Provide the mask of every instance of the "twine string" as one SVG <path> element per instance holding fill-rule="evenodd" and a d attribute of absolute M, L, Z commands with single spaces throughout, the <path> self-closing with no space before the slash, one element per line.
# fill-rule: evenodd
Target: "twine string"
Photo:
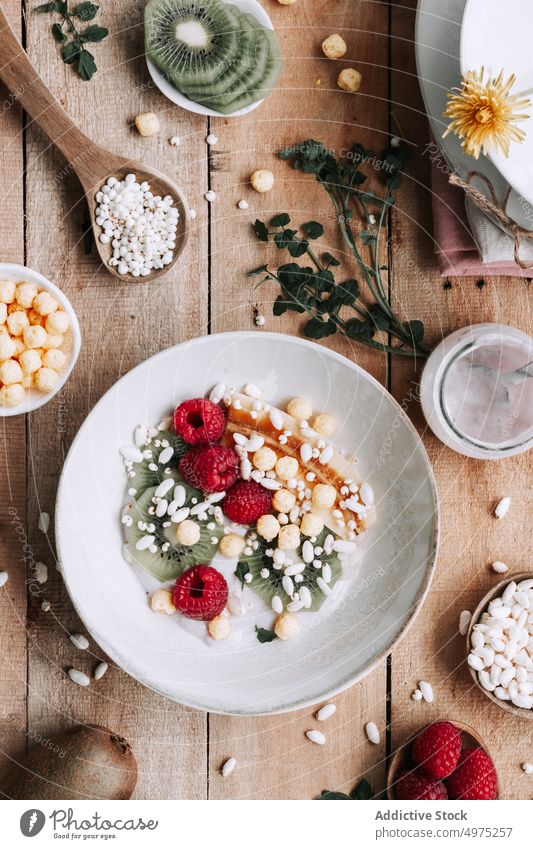
<path fill-rule="evenodd" d="M 449 184 L 462 188 L 475 204 L 484 212 L 490 214 L 510 232 L 514 239 L 514 260 L 519 267 L 525 270 L 533 268 L 533 261 L 523 260 L 520 256 L 520 251 L 523 239 L 533 239 L 533 230 L 522 227 L 507 216 L 506 210 L 511 190 L 510 186 L 501 202 L 500 201 L 491 182 L 485 175 L 475 171 L 470 171 L 465 180 L 454 173 L 449 177 Z M 490 198 L 472 185 L 472 181 L 477 178 L 484 182 L 490 194 Z"/>

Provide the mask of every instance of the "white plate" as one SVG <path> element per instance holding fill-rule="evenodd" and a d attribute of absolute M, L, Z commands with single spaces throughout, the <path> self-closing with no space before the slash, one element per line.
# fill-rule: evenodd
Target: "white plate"
<path fill-rule="evenodd" d="M 505 78 L 514 73 L 517 79 L 511 93 L 519 93 L 533 88 L 533 7 L 530 0 L 468 0 L 464 13 L 461 37 L 461 70 L 463 74 L 484 67 L 496 75 L 503 69 Z M 490 152 L 489 157 L 504 178 L 528 204 L 533 204 L 533 105 L 528 110 L 530 117 L 517 125 L 527 134 L 524 142 L 511 144 L 509 157 L 495 150 Z M 531 220 L 531 207 L 528 214 Z"/>
<path fill-rule="evenodd" d="M 235 111 L 229 115 L 212 110 L 186 97 L 172 84 L 152 61 L 146 56 L 146 61 L 149 72 L 155 84 L 166 97 L 180 107 L 194 113 L 207 116 L 227 118 L 242 116 L 256 109 L 263 102 L 264 98 L 240 110 Z M 230 5 L 237 6 L 241 11 L 254 16 L 261 25 L 272 30 L 275 29 L 268 15 L 261 5 L 257 0 L 235 0 Z"/>
<path fill-rule="evenodd" d="M 349 360 L 313 343 L 284 335 L 254 332 L 221 334 L 196 339 L 155 355 L 119 380 L 96 405 L 79 431 L 66 461 L 59 486 L 56 516 L 57 547 L 64 579 L 74 604 L 89 631 L 114 661 L 139 681 L 178 702 L 219 713 L 250 714 L 281 712 L 312 704 L 342 690 L 364 677 L 387 653 L 412 620 L 428 590 L 436 556 L 438 520 L 435 481 L 424 447 L 403 410 L 377 381 Z M 334 413 L 340 424 L 338 445 L 358 455 L 362 476 L 371 481 L 376 494 L 378 523 L 369 533 L 367 550 L 354 584 L 330 617 L 316 615 L 315 624 L 293 641 L 261 645 L 253 639 L 245 645 L 204 642 L 178 625 L 177 620 L 152 613 L 137 574 L 122 558 L 119 513 L 125 498 L 125 478 L 119 447 L 130 442 L 137 423 L 158 423 L 181 400 L 206 394 L 218 380 L 238 387 L 251 380 L 263 388 L 264 396 L 281 405 L 297 394 L 310 399 L 316 408 Z M 255 624 L 271 627 L 273 615 L 266 610 L 262 621 L 249 621 L 251 632 Z"/>
<path fill-rule="evenodd" d="M 9 280 L 29 282 L 33 283 L 41 289 L 49 292 L 53 295 L 70 318 L 70 328 L 66 335 L 67 345 L 61 347 L 67 357 L 67 364 L 60 374 L 58 384 L 52 393 L 42 393 L 35 389 L 27 390 L 24 402 L 18 406 L 13 408 L 0 406 L 0 417 L 6 417 L 30 413 L 45 405 L 62 389 L 69 377 L 77 361 L 81 346 L 81 333 L 76 313 L 67 297 L 57 286 L 38 272 L 30 268 L 15 264 L 0 263 L 0 280 Z"/>
<path fill-rule="evenodd" d="M 457 137 L 451 134 L 442 138 L 448 122 L 443 116 L 447 100 L 447 93 L 455 86 L 459 86 L 461 80 L 460 49 L 461 27 L 466 0 L 447 0 L 445 6 L 441 0 L 419 0 L 416 23 L 416 55 L 418 76 L 426 110 L 435 141 L 444 154 L 444 160 L 439 166 L 457 172 L 464 180 L 473 168 L 487 177 L 495 188 L 498 197 L 503 198 L 509 188 L 509 184 L 488 157 L 481 154 L 477 162 L 465 154 Z M 512 219 L 525 228 L 531 228 L 531 209 L 515 191 L 511 191 L 506 211 Z M 488 196 L 488 190 L 484 182 L 476 181 L 474 186 Z M 430 147 L 425 153 L 433 155 L 434 149 Z M 497 219 L 492 220 L 501 227 Z"/>

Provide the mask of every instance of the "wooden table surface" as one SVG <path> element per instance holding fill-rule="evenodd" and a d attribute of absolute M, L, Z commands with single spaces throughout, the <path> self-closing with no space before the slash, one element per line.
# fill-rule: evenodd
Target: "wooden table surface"
<path fill-rule="evenodd" d="M 414 730 L 436 718 L 460 719 L 477 729 L 495 759 L 504 798 L 530 798 L 532 785 L 519 766 L 533 757 L 531 725 L 499 710 L 473 688 L 464 663 L 464 639 L 458 635 L 458 612 L 471 608 L 498 579 L 487 565 L 496 558 L 517 569 L 531 567 L 531 454 L 497 463 L 471 461 L 447 450 L 426 429 L 416 397 L 418 375 L 410 362 L 399 362 L 362 347 L 332 343 L 387 386 L 417 425 L 434 465 L 441 498 L 441 545 L 436 575 L 422 611 L 393 654 L 368 677 L 336 699 L 338 712 L 327 724 L 327 746 L 313 746 L 304 737 L 312 710 L 265 718 L 231 718 L 192 711 L 157 696 L 113 666 L 98 684 L 85 690 L 69 682 L 65 669 L 94 660 L 80 656 L 66 635 L 82 629 L 55 566 L 54 539 L 36 529 L 40 510 L 53 514 L 57 482 L 65 455 L 77 430 L 99 397 L 123 374 L 155 352 L 192 337 L 221 331 L 254 329 L 254 304 L 267 316 L 266 329 L 298 332 L 297 320 L 271 317 L 272 290 L 262 290 L 256 305 L 244 273 L 265 257 L 250 233 L 250 220 L 287 209 L 299 220 L 326 219 L 329 202 L 313 183 L 276 159 L 275 152 L 284 145 L 312 136 L 339 150 L 357 140 L 379 151 L 391 133 L 403 133 L 415 151 L 392 218 L 387 258 L 392 296 L 403 316 L 424 320 L 431 345 L 459 326 L 482 321 L 500 321 L 533 332 L 531 285 L 526 279 L 441 279 L 433 254 L 426 120 L 419 92 L 414 57 L 415 0 L 392 3 L 363 0 L 301 0 L 289 7 L 263 0 L 277 28 L 287 62 L 281 84 L 269 100 L 245 118 L 209 121 L 176 108 L 152 86 L 143 60 L 142 0 L 119 0 L 103 4 L 97 22 L 110 28 L 110 37 L 95 49 L 99 71 L 90 83 L 82 82 L 60 59 L 49 31 L 50 18 L 29 12 L 23 20 L 20 0 L 4 0 L 3 7 L 22 37 L 30 57 L 65 109 L 96 142 L 159 168 L 181 183 L 198 215 L 184 256 L 164 281 L 154 284 L 114 279 L 99 265 L 78 186 L 62 159 L 5 90 L 0 94 L 0 258 L 34 267 L 66 291 L 80 319 L 84 342 L 78 365 L 62 393 L 32 416 L 0 419 L 3 465 L 0 477 L 1 563 L 11 576 L 0 596 L 0 747 L 5 765 L 22 754 L 37 734 L 45 735 L 76 723 L 98 722 L 130 738 L 139 763 L 138 798 L 271 798 L 310 799 L 324 788 L 347 791 L 364 775 L 377 795 L 385 788 L 386 759 Z M 349 45 L 348 61 L 362 71 L 363 81 L 359 95 L 344 94 L 334 87 L 339 66 L 321 57 L 320 42 L 333 31 L 342 33 Z M 163 125 L 160 135 L 143 140 L 131 125 L 135 114 L 156 111 Z M 245 182 L 257 167 L 271 168 L 277 177 L 273 192 L 257 196 Z M 434 704 L 415 703 L 409 696 L 421 677 L 434 685 Z M 49 581 L 38 589 L 26 569 L 32 558 L 49 564 Z M 507 493 L 514 499 L 508 516 L 498 523 L 490 514 L 495 501 Z M 367 742 L 363 724 L 374 719 L 382 733 L 379 747 Z M 220 777 L 220 764 L 232 754 L 239 762 L 230 779 Z M 219 137 L 218 145 L 209 149 L 204 141 L 209 129 Z M 210 207 L 203 196 L 210 186 L 219 194 Z M 251 204 L 247 213 L 236 209 L 241 196 Z M 183 140 L 178 149 L 167 142 L 175 134 Z M 52 604 L 47 614 L 39 607 L 44 597 Z M 338 244 L 332 231 L 324 247 Z"/>

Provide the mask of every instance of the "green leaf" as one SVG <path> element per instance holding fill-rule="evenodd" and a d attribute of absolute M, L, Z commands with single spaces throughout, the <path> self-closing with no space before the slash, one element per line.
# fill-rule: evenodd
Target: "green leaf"
<path fill-rule="evenodd" d="M 369 783 L 366 779 L 362 779 L 350 793 L 350 798 L 354 800 L 369 800 L 372 796 L 372 791 L 371 787 Z"/>
<path fill-rule="evenodd" d="M 425 330 L 424 325 L 421 321 L 417 320 L 413 320 L 408 322 L 408 326 L 412 339 L 415 344 L 421 342 L 423 339 Z"/>
<path fill-rule="evenodd" d="M 96 15 L 100 7 L 90 2 L 83 2 L 77 4 L 72 14 L 76 17 L 84 21 L 88 21 L 93 19 Z"/>
<path fill-rule="evenodd" d="M 336 258 L 329 252 L 325 252 L 322 256 L 323 262 L 330 266 L 335 267 L 340 266 L 340 261 Z"/>
<path fill-rule="evenodd" d="M 70 43 L 65 44 L 62 50 L 62 57 L 65 64 L 71 64 L 76 61 L 80 52 L 80 46 L 74 41 L 68 42 Z"/>
<path fill-rule="evenodd" d="M 66 0 L 54 0 L 54 2 L 50 2 L 39 5 L 33 10 L 40 13 L 45 13 L 56 12 L 60 14 L 65 15 L 67 11 L 67 4 Z"/>
<path fill-rule="evenodd" d="M 324 227 L 319 223 L 315 221 L 311 221 L 303 224 L 302 228 L 308 238 L 312 240 L 315 240 L 321 237 L 324 233 Z"/>
<path fill-rule="evenodd" d="M 357 299 L 360 293 L 360 289 L 358 281 L 354 279 L 349 279 L 340 284 L 338 284 L 333 294 L 335 298 L 340 298 L 340 302 L 344 305 L 352 305 Z"/>
<path fill-rule="evenodd" d="M 250 570 L 249 565 L 245 562 L 239 562 L 234 573 L 236 577 L 240 580 L 241 584 L 241 588 L 243 589 L 245 585 L 245 576 Z"/>
<path fill-rule="evenodd" d="M 272 311 L 274 316 L 278 317 L 284 314 L 289 308 L 289 303 L 284 299 L 283 295 L 279 295 L 276 299 L 274 303 Z"/>
<path fill-rule="evenodd" d="M 390 320 L 388 316 L 384 313 L 379 304 L 376 303 L 372 305 L 368 311 L 373 324 L 377 330 L 388 330 L 390 326 Z"/>
<path fill-rule="evenodd" d="M 284 227 L 291 222 L 290 216 L 286 213 L 280 213 L 271 219 L 270 224 L 273 227 Z"/>
<path fill-rule="evenodd" d="M 317 798 L 317 800 L 350 800 L 350 796 L 343 793 L 325 790 Z"/>
<path fill-rule="evenodd" d="M 278 638 L 275 632 L 261 627 L 255 626 L 256 635 L 257 639 L 260 643 L 269 643 Z"/>
<path fill-rule="evenodd" d="M 89 26 L 79 34 L 79 39 L 80 43 L 100 43 L 108 34 L 108 29 L 95 24 Z"/>
<path fill-rule="evenodd" d="M 77 70 L 80 77 L 85 81 L 89 81 L 97 69 L 93 55 L 85 49 L 82 49 L 79 53 L 77 64 Z"/>
<path fill-rule="evenodd" d="M 292 257 L 297 258 L 305 254 L 308 248 L 309 244 L 306 240 L 295 240 L 288 245 L 289 252 Z"/>
<path fill-rule="evenodd" d="M 254 231 L 256 235 L 261 241 L 265 242 L 269 242 L 269 231 L 267 227 L 263 222 L 258 219 L 255 220 L 253 227 Z"/>
<path fill-rule="evenodd" d="M 371 340 L 375 331 L 373 327 L 367 322 L 353 317 L 346 322 L 345 327 L 346 335 L 351 339 L 359 341 Z"/>
<path fill-rule="evenodd" d="M 279 233 L 274 234 L 274 241 L 278 249 L 287 249 L 293 241 L 296 234 L 296 230 L 286 229 Z"/>
<path fill-rule="evenodd" d="M 278 275 L 281 285 L 286 289 L 292 291 L 301 289 L 303 285 L 313 278 L 313 270 L 309 267 L 302 267 L 295 263 L 288 263 L 278 267 Z"/>
<path fill-rule="evenodd" d="M 67 40 L 67 36 L 63 31 L 59 23 L 54 23 L 51 28 L 52 34 L 55 40 L 59 42 L 64 42 Z"/>
<path fill-rule="evenodd" d="M 268 265 L 264 264 L 253 269 L 251 271 L 247 272 L 246 276 L 253 276 L 268 272 L 269 270 Z"/>
<path fill-rule="evenodd" d="M 333 335 L 337 329 L 336 323 L 330 319 L 325 322 L 322 318 L 314 317 L 307 322 L 304 328 L 304 332 L 305 336 L 315 339 L 321 339 Z"/>

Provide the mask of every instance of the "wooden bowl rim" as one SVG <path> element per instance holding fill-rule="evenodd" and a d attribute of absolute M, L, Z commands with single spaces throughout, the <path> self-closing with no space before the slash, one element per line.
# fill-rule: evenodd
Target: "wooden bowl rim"
<path fill-rule="evenodd" d="M 433 720 L 409 737 L 402 746 L 398 748 L 392 757 L 387 772 L 387 799 L 390 801 L 398 801 L 393 790 L 397 778 L 405 760 L 411 744 L 420 733 L 435 722 L 449 722 L 459 729 L 462 734 L 466 734 L 470 737 L 491 757 L 490 753 L 483 739 L 475 729 L 468 725 L 460 721 L 448 719 Z M 499 786 L 498 793 L 496 798 L 499 799 Z"/>
<path fill-rule="evenodd" d="M 533 577 L 533 570 L 511 573 L 504 579 L 490 589 L 480 601 L 473 613 L 470 621 L 466 637 L 466 641 L 467 657 L 471 650 L 470 640 L 474 625 L 478 623 L 481 616 L 487 608 L 491 600 L 501 594 L 507 585 L 512 581 L 519 582 Z M 509 713 L 522 719 L 533 720 L 533 709 L 526 709 L 518 707 L 508 702 L 499 699 L 490 692 L 482 687 L 479 681 L 475 670 L 471 667 L 467 664 L 470 675 L 477 687 L 483 694 L 487 698 L 501 709 Z"/>

